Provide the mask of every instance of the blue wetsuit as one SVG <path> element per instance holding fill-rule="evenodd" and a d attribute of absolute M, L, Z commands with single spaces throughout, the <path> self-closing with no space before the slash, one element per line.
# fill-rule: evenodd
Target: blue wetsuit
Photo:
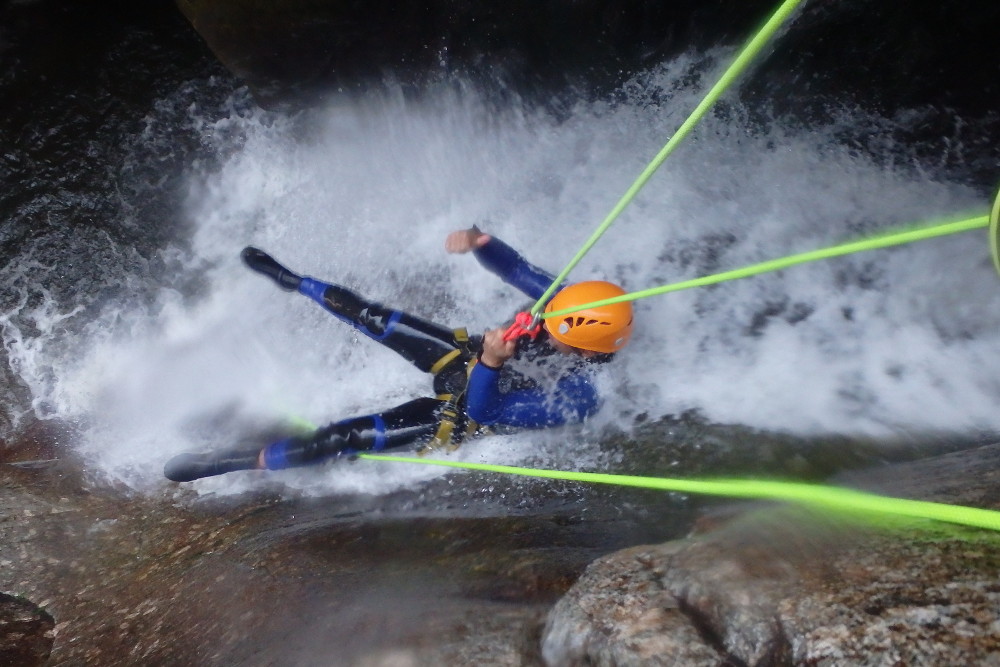
<path fill-rule="evenodd" d="M 310 436 L 286 438 L 264 448 L 264 460 L 269 470 L 321 462 L 345 454 L 424 445 L 441 436 L 442 421 L 451 423 L 450 438 L 454 443 L 469 435 L 495 429 L 541 428 L 579 422 L 598 410 L 599 397 L 590 379 L 588 361 L 555 352 L 543 330 L 534 341 L 523 339 L 514 358 L 497 370 L 475 362 L 481 346 L 481 338 L 464 336 L 464 330 L 453 330 L 366 300 L 345 288 L 304 277 L 296 289 L 371 338 L 394 350 L 420 369 L 433 375 L 436 397 L 417 398 L 390 410 L 337 422 L 321 428 Z M 494 237 L 474 253 L 482 265 L 536 301 L 554 280 L 550 275 L 525 261 L 516 251 Z"/>
<path fill-rule="evenodd" d="M 469 417 L 480 424 L 527 428 L 549 427 L 580 421 L 594 413 L 599 405 L 598 395 L 590 379 L 586 364 L 575 360 L 561 377 L 556 379 L 554 391 L 549 391 L 537 384 L 514 383 L 514 387 L 503 390 L 505 375 L 516 370 L 511 368 L 524 356 L 532 361 L 553 349 L 547 344 L 547 335 L 543 329 L 538 340 L 521 343 L 512 363 L 497 370 L 481 364 L 475 365 L 471 371 L 467 388 L 466 411 Z M 552 283 L 554 277 L 528 263 L 509 246 L 497 239 L 492 240 L 474 252 L 483 266 L 536 301 Z"/>

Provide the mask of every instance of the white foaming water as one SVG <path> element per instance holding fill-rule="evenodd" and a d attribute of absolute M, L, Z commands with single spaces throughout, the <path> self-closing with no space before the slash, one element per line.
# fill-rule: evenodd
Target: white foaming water
<path fill-rule="evenodd" d="M 417 103 L 398 96 L 339 101 L 320 113 L 288 121 L 254 116 L 205 125 L 206 137 L 246 135 L 217 174 L 195 174 L 189 208 L 194 227 L 189 267 L 206 273 L 207 293 L 194 301 L 165 290 L 157 309 L 114 313 L 92 327 L 85 357 L 59 363 L 47 399 L 61 416 L 88 416 L 83 453 L 110 477 L 138 488 L 157 488 L 164 460 L 184 450 L 229 447 L 249 429 L 294 417 L 318 424 L 383 409 L 431 391 L 428 378 L 298 295 L 285 293 L 239 264 L 243 245 L 259 246 L 296 271 L 333 282 L 435 321 L 476 331 L 499 325 L 527 300 L 479 267 L 473 257 L 445 255 L 442 242 L 449 231 L 477 224 L 519 249 L 531 262 L 556 272 L 567 263 L 698 100 L 703 90 L 678 90 L 657 103 L 644 96 L 616 106 L 582 103 L 563 121 L 519 108 L 492 109 L 472 93 L 443 88 Z M 607 405 L 592 429 L 489 438 L 465 445 L 454 457 L 510 463 L 539 454 L 557 464 L 583 467 L 594 458 L 597 428 L 611 421 L 626 427 L 638 412 L 655 417 L 697 408 L 710 420 L 799 433 L 827 432 L 889 436 L 902 431 L 997 429 L 999 292 L 983 231 L 796 267 L 784 272 L 637 301 L 637 333 L 608 378 Z M 864 237 L 880 230 L 988 209 L 968 188 L 924 178 L 899 156 L 881 166 L 838 145 L 829 131 L 751 128 L 744 121 L 705 119 L 571 275 L 574 280 L 607 277 L 633 291 Z M 383 492 L 443 473 L 434 467 L 363 464 L 279 473 L 285 484 L 309 492 Z M 259 482 L 242 473 L 196 482 L 202 492 L 237 492 Z M 693 63 L 681 58 L 651 82 L 671 91 Z"/>

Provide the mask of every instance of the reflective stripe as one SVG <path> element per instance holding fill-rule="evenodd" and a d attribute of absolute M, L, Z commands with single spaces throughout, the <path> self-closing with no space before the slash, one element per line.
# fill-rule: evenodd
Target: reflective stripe
<path fill-rule="evenodd" d="M 461 350 L 457 349 L 454 349 L 443 356 L 433 364 L 429 371 L 431 375 L 436 375 L 449 363 L 454 359 L 461 354 Z"/>
<path fill-rule="evenodd" d="M 325 299 L 325 291 L 332 286 L 327 283 L 305 276 L 299 286 L 298 292 L 306 296 L 314 301 L 339 320 L 357 328 L 357 326 L 352 319 L 328 306 Z"/>
<path fill-rule="evenodd" d="M 376 335 L 366 328 L 360 328 L 360 330 L 374 340 L 381 341 L 388 337 L 393 331 L 395 327 L 403 314 L 399 311 L 393 311 L 381 335 Z"/>
<path fill-rule="evenodd" d="M 264 450 L 264 457 L 265 467 L 270 470 L 281 470 L 289 467 L 286 456 L 286 451 L 291 442 L 292 438 L 286 438 L 266 446 Z"/>
<path fill-rule="evenodd" d="M 372 447 L 373 451 L 379 451 L 385 448 L 387 441 L 385 424 L 383 418 L 379 415 L 372 415 L 374 423 L 374 428 L 376 435 L 374 443 Z"/>

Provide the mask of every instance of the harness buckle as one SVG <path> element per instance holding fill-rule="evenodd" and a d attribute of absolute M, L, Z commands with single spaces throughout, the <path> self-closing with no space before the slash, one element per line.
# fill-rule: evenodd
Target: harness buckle
<path fill-rule="evenodd" d="M 457 450 L 460 444 L 453 440 L 454 436 L 454 432 L 458 418 L 458 413 L 453 408 L 450 401 L 442 411 L 442 415 L 439 421 L 437 429 L 433 438 L 423 446 L 418 449 L 417 454 L 422 457 L 432 452 L 442 450 L 446 452 L 451 452 Z"/>
<path fill-rule="evenodd" d="M 450 394 L 442 394 L 437 397 L 445 402 L 441 410 L 436 432 L 429 442 L 418 448 L 417 455 L 423 457 L 435 451 L 453 452 L 458 449 L 463 439 L 473 434 L 479 429 L 479 425 L 465 416 L 465 433 L 456 432 L 456 428 L 462 420 L 459 407 L 461 401 L 465 393 L 466 385 L 457 392 Z M 466 362 L 466 382 L 477 361 L 474 357 Z M 450 353 L 441 359 L 446 360 L 442 367 L 453 358 Z M 456 330 L 457 333 L 465 330 Z"/>

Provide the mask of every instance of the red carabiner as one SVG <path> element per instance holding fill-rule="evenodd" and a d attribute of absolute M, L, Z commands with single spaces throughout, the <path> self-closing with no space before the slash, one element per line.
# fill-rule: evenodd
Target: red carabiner
<path fill-rule="evenodd" d="M 539 333 L 541 326 L 540 322 L 536 316 L 532 316 L 529 312 L 521 312 L 516 315 L 514 322 L 505 333 L 503 337 L 504 341 L 509 341 L 514 340 L 522 336 L 528 336 L 533 340 Z"/>

